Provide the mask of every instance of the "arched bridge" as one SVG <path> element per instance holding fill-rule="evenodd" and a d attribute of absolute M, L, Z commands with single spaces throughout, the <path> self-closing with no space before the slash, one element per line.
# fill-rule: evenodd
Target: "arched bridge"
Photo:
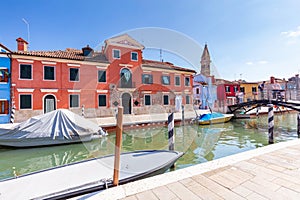
<path fill-rule="evenodd" d="M 246 113 L 258 107 L 265 106 L 266 106 L 269 104 L 277 105 L 278 106 L 283 106 L 297 111 L 300 112 L 300 102 L 286 101 L 274 100 L 270 100 L 266 99 L 264 100 L 254 100 L 237 104 L 232 105 L 228 106 L 229 112 L 229 113 L 233 113 L 238 110 L 243 109 L 245 112 Z"/>

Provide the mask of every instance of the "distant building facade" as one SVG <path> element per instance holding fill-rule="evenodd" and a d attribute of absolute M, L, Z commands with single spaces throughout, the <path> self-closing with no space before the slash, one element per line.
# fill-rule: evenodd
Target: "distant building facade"
<path fill-rule="evenodd" d="M 240 85 L 240 93 L 241 91 L 244 95 L 244 100 L 242 101 L 246 101 L 257 100 L 258 98 L 259 93 L 258 88 L 259 83 L 257 82 L 251 82 L 239 81 Z"/>
<path fill-rule="evenodd" d="M 12 73 L 11 77 L 13 96 L 16 109 L 16 121 L 22 121 L 33 116 L 61 108 L 69 109 L 76 113 L 80 114 L 84 110 L 85 117 L 97 117 L 114 116 L 117 107 L 120 105 L 124 107 L 124 114 L 143 114 L 174 111 L 183 105 L 188 109 L 192 109 L 193 96 L 192 94 L 194 70 L 187 69 L 175 66 L 171 63 L 148 60 L 143 59 L 142 52 L 145 47 L 128 35 L 124 34 L 113 38 L 107 39 L 101 52 L 97 52 L 88 46 L 81 49 L 83 50 L 69 49 L 62 51 L 28 51 L 27 48 L 28 43 L 21 38 L 17 38 L 18 46 L 18 51 L 12 53 Z"/>
<path fill-rule="evenodd" d="M 8 123 L 10 122 L 11 102 L 10 77 L 11 71 L 10 67 L 11 65 L 9 55 L 10 50 L 4 46 L 5 45 L 0 44 L 0 123 Z"/>
<path fill-rule="evenodd" d="M 222 107 L 230 105 L 236 104 L 238 99 L 237 96 L 239 92 L 240 94 L 240 85 L 238 82 L 234 81 L 230 81 L 222 79 L 216 79 L 217 91 L 218 101 L 219 107 Z"/>

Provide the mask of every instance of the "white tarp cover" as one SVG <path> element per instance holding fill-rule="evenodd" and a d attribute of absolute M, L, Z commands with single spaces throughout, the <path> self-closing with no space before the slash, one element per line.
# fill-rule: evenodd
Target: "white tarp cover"
<path fill-rule="evenodd" d="M 72 136 L 79 136 L 91 135 L 99 132 L 101 128 L 96 124 L 72 112 L 65 109 L 60 109 L 41 115 L 33 117 L 21 123 L 12 129 L 10 130 L 2 130 L 0 133 L 0 139 L 10 139 L 33 138 L 41 138 L 64 139 L 72 139 Z"/>

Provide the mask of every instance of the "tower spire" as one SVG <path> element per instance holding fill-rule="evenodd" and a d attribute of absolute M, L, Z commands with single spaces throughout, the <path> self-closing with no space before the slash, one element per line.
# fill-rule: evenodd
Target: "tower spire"
<path fill-rule="evenodd" d="M 202 74 L 206 76 L 210 76 L 210 64 L 211 60 L 210 59 L 210 55 L 208 50 L 207 43 L 205 43 L 205 46 L 202 54 L 200 64 L 201 62 L 201 74 Z"/>

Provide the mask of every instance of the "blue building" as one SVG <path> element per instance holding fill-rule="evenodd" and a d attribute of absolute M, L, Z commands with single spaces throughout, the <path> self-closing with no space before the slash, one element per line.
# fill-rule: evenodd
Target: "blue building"
<path fill-rule="evenodd" d="M 194 85 L 193 92 L 194 96 L 195 104 L 200 104 L 199 107 L 201 109 L 209 109 L 209 108 L 213 109 L 214 107 L 215 101 L 217 100 L 217 96 L 216 93 L 217 89 L 216 85 L 213 84 L 213 77 L 207 77 L 201 74 L 198 74 L 194 76 Z"/>
<path fill-rule="evenodd" d="M 11 92 L 10 87 L 11 89 L 10 79 L 11 61 L 8 55 L 10 51 L 9 49 L 4 46 L 5 45 L 0 44 L 0 122 L 1 124 L 10 122 L 10 114 L 11 108 L 10 110 L 11 104 Z"/>

